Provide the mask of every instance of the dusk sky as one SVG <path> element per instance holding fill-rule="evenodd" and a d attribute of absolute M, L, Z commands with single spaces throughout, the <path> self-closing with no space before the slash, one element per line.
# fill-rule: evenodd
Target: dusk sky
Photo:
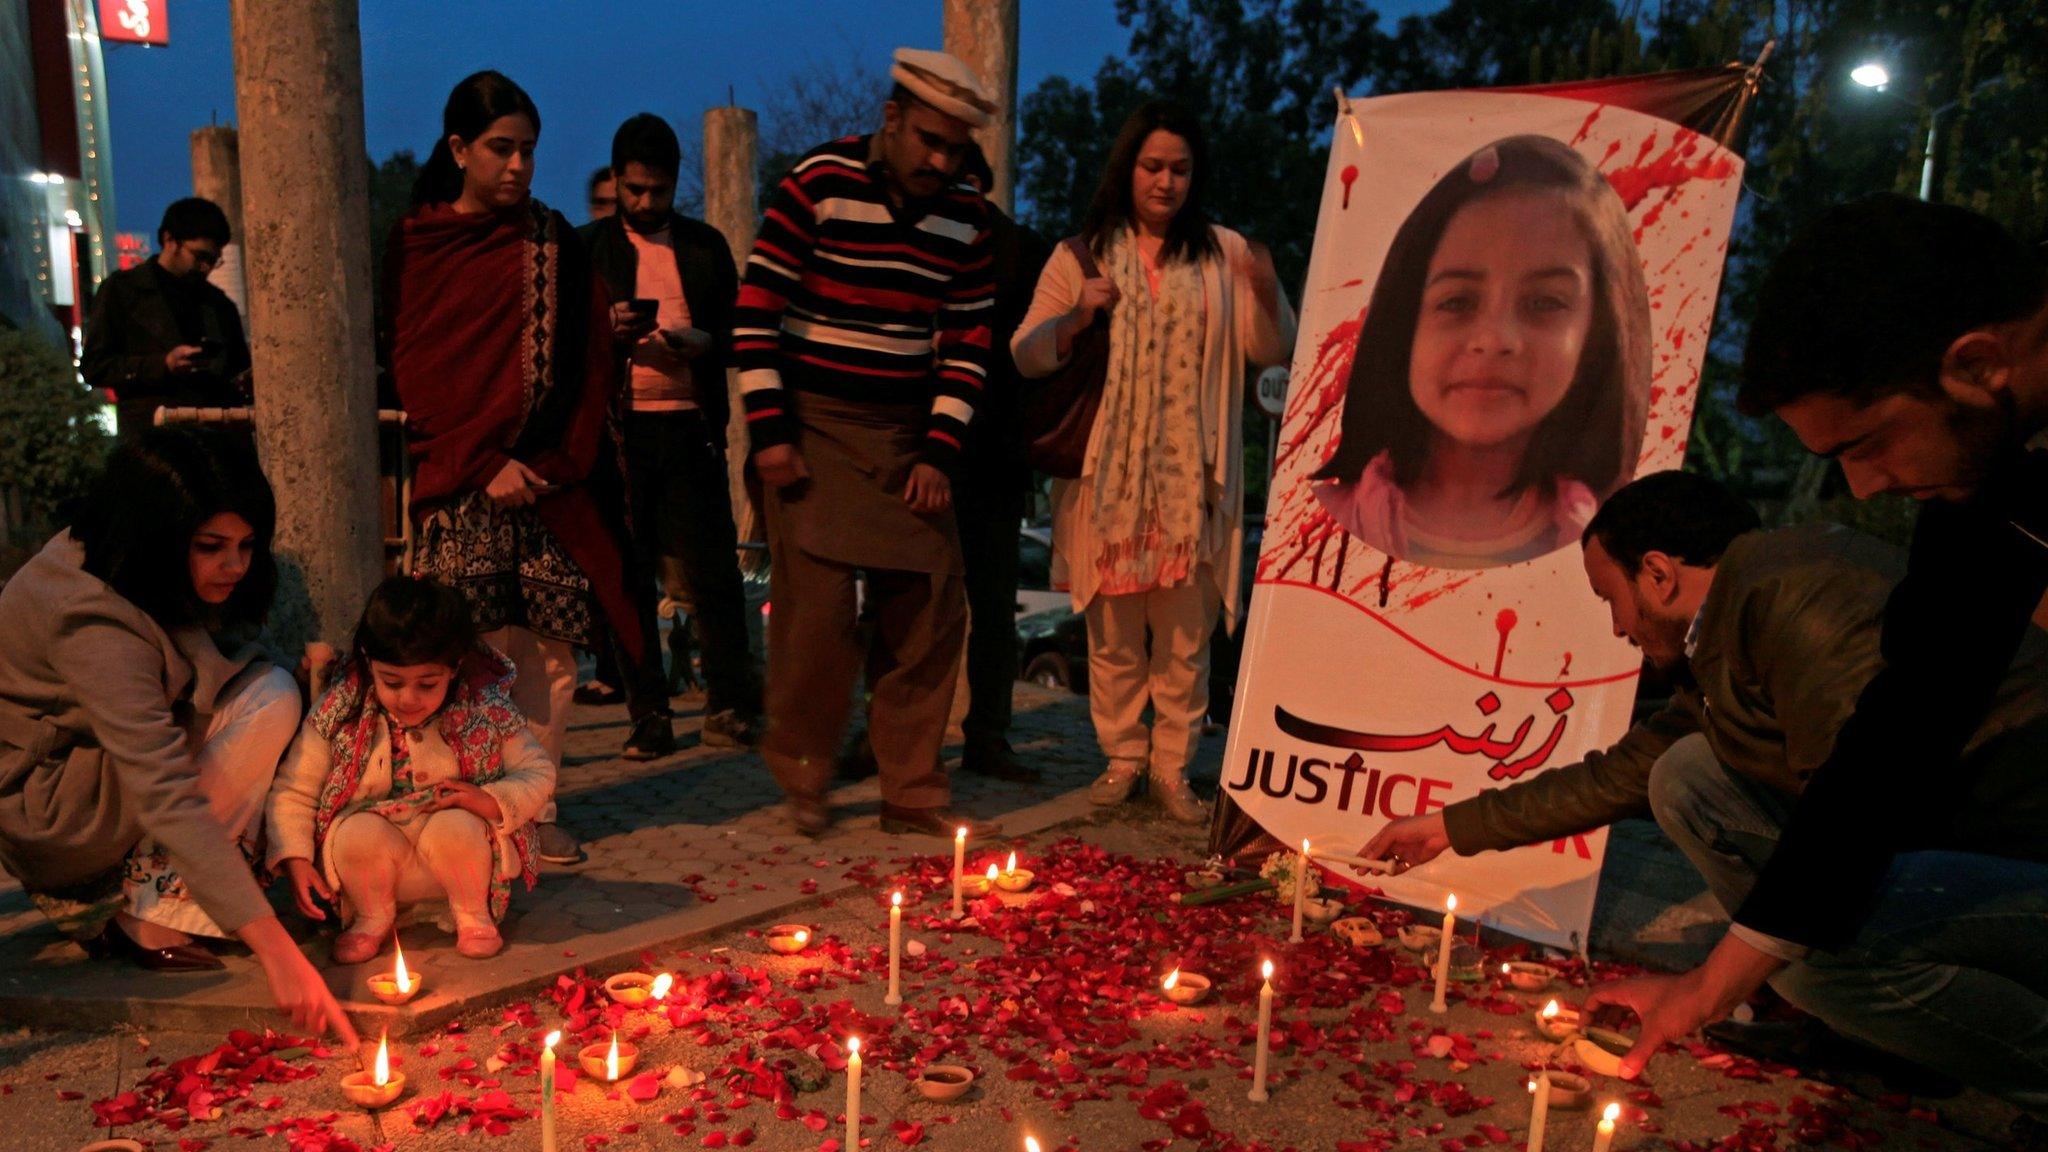
<path fill-rule="evenodd" d="M 577 221 L 582 218 L 582 180 L 606 160 L 612 131 L 626 116 L 645 109 L 666 116 L 687 140 L 699 136 L 703 109 L 725 103 L 728 85 L 739 103 L 759 110 L 771 89 L 807 66 L 855 57 L 882 73 L 895 46 L 941 47 L 940 0 L 751 0 L 549 3 L 538 0 L 361 0 L 367 146 L 372 158 L 410 147 L 423 160 L 438 133 L 440 109 L 455 81 L 480 68 L 498 68 L 528 89 L 543 115 L 536 193 Z M 191 192 L 188 133 L 212 121 L 235 122 L 232 62 L 227 0 L 171 0 L 170 47 L 106 46 L 118 230 L 152 234 L 166 204 Z M 1056 74 L 1087 84 L 1105 57 L 1122 55 L 1129 42 L 1109 0 L 1022 0 L 1020 93 Z M 1381 6 L 1385 18 L 1438 5 L 1427 0 L 1398 0 Z"/>

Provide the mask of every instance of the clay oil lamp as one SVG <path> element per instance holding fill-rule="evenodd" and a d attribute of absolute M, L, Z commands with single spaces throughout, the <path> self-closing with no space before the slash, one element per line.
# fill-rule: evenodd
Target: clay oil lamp
<path fill-rule="evenodd" d="M 395 962 L 392 972 L 373 975 L 368 978 L 368 987 L 373 996 L 387 1005 L 396 1006 L 404 1004 L 416 996 L 423 982 L 420 974 L 409 970 L 402 952 L 394 935 Z"/>
<path fill-rule="evenodd" d="M 766 934 L 767 944 L 771 951 L 784 955 L 794 955 L 802 952 L 807 948 L 811 938 L 811 932 L 808 926 L 797 924 L 784 924 L 771 927 Z"/>
<path fill-rule="evenodd" d="M 1535 1015 L 1535 1023 L 1538 1032 L 1548 1040 L 1563 1041 L 1577 1033 L 1581 1020 L 1580 1013 L 1575 1009 L 1561 1006 L 1557 1000 L 1552 999 Z"/>
<path fill-rule="evenodd" d="M 637 1061 L 638 1048 L 630 1043 L 621 1044 L 614 1030 L 609 1045 L 591 1044 L 579 1052 L 579 1062 L 586 1075 L 612 1084 L 631 1073 Z"/>
<path fill-rule="evenodd" d="M 396 1100 L 403 1090 L 406 1078 L 403 1073 L 395 1073 L 390 1070 L 387 1037 L 381 1036 L 371 1072 L 359 1071 L 344 1076 L 341 1085 L 344 1096 L 353 1104 L 371 1111 L 384 1108 Z"/>
<path fill-rule="evenodd" d="M 1557 971 L 1549 965 L 1525 961 L 1510 961 L 1502 964 L 1501 969 L 1503 976 L 1514 989 L 1525 992 L 1538 992 L 1548 987 L 1557 976 Z"/>
<path fill-rule="evenodd" d="M 1178 1005 L 1189 1006 L 1199 1003 L 1209 995 L 1213 982 L 1207 977 L 1196 973 L 1184 973 L 1177 967 L 1162 980 L 1162 994 L 1170 1001 Z"/>

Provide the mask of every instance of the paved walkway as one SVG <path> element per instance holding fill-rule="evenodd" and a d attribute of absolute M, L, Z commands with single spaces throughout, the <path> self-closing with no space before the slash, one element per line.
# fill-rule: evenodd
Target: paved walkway
<path fill-rule="evenodd" d="M 383 1025 L 395 1036 L 438 1025 L 468 1001 L 527 991 L 580 964 L 599 969 L 654 947 L 764 918 L 853 887 L 843 876 L 848 858 L 933 851 L 940 843 L 928 837 L 882 835 L 878 827 L 879 790 L 871 779 L 835 791 L 839 826 L 814 844 L 783 833 L 777 789 L 758 757 L 696 747 L 700 697 L 677 699 L 681 752 L 662 760 L 634 763 L 616 757 L 629 729 L 621 708 L 579 709 L 572 719 L 560 798 L 563 823 L 585 840 L 589 861 L 569 868 L 547 868 L 533 893 L 516 893 L 506 924 L 507 950 L 489 962 L 455 956 L 451 935 L 425 923 L 400 932 L 410 965 L 426 976 L 421 994 L 401 1009 L 386 1008 L 367 994 L 366 978 L 391 967 L 390 955 L 357 967 L 328 964 L 328 933 L 307 938 L 306 951 L 326 972 L 330 985 L 372 1033 Z M 156 1029 L 216 1031 L 269 1021 L 271 1004 L 259 967 L 247 956 L 228 956 L 225 972 L 138 980 L 132 968 L 91 963 L 52 930 L 15 885 L 0 891 L 0 1024 L 85 1028 L 129 1024 Z M 1097 770 L 1084 701 L 1019 682 L 1015 744 L 1048 774 L 1043 785 L 1025 787 L 964 775 L 956 780 L 956 801 L 972 817 L 1000 818 L 1005 833 L 1033 833 L 1084 813 L 1089 806 L 1078 790 Z M 282 908 L 288 901 L 281 884 L 271 892 Z"/>
<path fill-rule="evenodd" d="M 696 747 L 697 705 L 682 698 L 677 724 L 685 749 L 659 761 L 633 763 L 616 757 L 628 729 L 621 709 L 579 709 L 572 721 L 561 803 L 564 823 L 585 840 L 590 860 L 571 868 L 549 868 L 535 892 L 516 894 L 506 925 L 506 952 L 486 963 L 456 957 L 449 934 L 424 923 L 400 933 L 411 966 L 425 975 L 422 994 L 402 1008 L 387 1008 L 368 996 L 366 978 L 390 968 L 390 955 L 357 967 L 327 963 L 329 933 L 307 936 L 306 948 L 336 992 L 371 1030 L 386 1026 L 394 1036 L 437 1026 L 467 1003 L 526 992 L 581 964 L 599 970 L 624 964 L 644 950 L 764 919 L 852 888 L 843 866 L 852 858 L 944 850 L 930 837 L 888 836 L 879 832 L 875 781 L 844 785 L 833 795 L 841 823 L 822 841 L 810 844 L 783 833 L 776 787 L 757 757 Z M 94 964 L 53 932 L 15 885 L 0 891 L 0 1024 L 97 1029 L 117 1025 L 214 1032 L 268 1021 L 272 1006 L 259 967 L 247 956 L 228 956 L 222 973 L 139 979 L 126 967 Z M 1624 825 L 1611 840 L 1592 946 L 1602 957 L 1681 965 L 1717 937 L 1720 917 L 1689 868 L 1651 824 Z M 1089 812 L 1082 790 L 1099 763 L 1083 699 L 1020 682 L 1015 744 L 1048 774 L 1043 785 L 1027 787 L 963 775 L 956 777 L 957 803 L 972 816 L 999 819 L 1006 834 L 1031 834 Z M 1195 775 L 1213 785 L 1220 768 L 1223 736 L 1206 738 Z"/>

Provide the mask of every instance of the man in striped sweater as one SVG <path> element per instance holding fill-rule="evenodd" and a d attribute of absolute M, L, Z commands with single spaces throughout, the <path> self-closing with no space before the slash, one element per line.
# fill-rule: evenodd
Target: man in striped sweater
<path fill-rule="evenodd" d="M 825 799 L 858 679 L 867 670 L 871 738 L 882 779 L 884 829 L 950 835 L 963 821 L 950 811 L 950 787 L 939 757 L 965 626 L 964 577 L 949 480 L 987 377 L 993 292 L 987 208 L 979 194 L 955 179 L 975 127 L 987 124 L 996 108 L 972 72 L 948 54 L 899 49 L 880 131 L 819 146 L 794 164 L 767 209 L 735 308 L 731 355 L 739 376 L 772 559 L 768 728 L 760 751 L 784 789 L 797 831 L 816 836 L 830 825 Z M 857 577 L 876 627 L 871 649 L 856 639 Z"/>

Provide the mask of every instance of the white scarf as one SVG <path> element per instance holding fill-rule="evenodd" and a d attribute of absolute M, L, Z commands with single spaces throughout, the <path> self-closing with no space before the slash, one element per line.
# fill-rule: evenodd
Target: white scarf
<path fill-rule="evenodd" d="M 1109 244 L 1103 265 L 1121 295 L 1111 314 L 1109 359 L 1095 433 L 1100 439 L 1089 510 L 1096 544 L 1095 565 L 1101 595 L 1127 594 L 1186 583 L 1193 578 L 1199 559 L 1207 481 L 1200 389 L 1205 317 L 1203 280 L 1199 260 L 1179 259 L 1161 265 L 1156 296 L 1133 235 L 1120 231 Z"/>

